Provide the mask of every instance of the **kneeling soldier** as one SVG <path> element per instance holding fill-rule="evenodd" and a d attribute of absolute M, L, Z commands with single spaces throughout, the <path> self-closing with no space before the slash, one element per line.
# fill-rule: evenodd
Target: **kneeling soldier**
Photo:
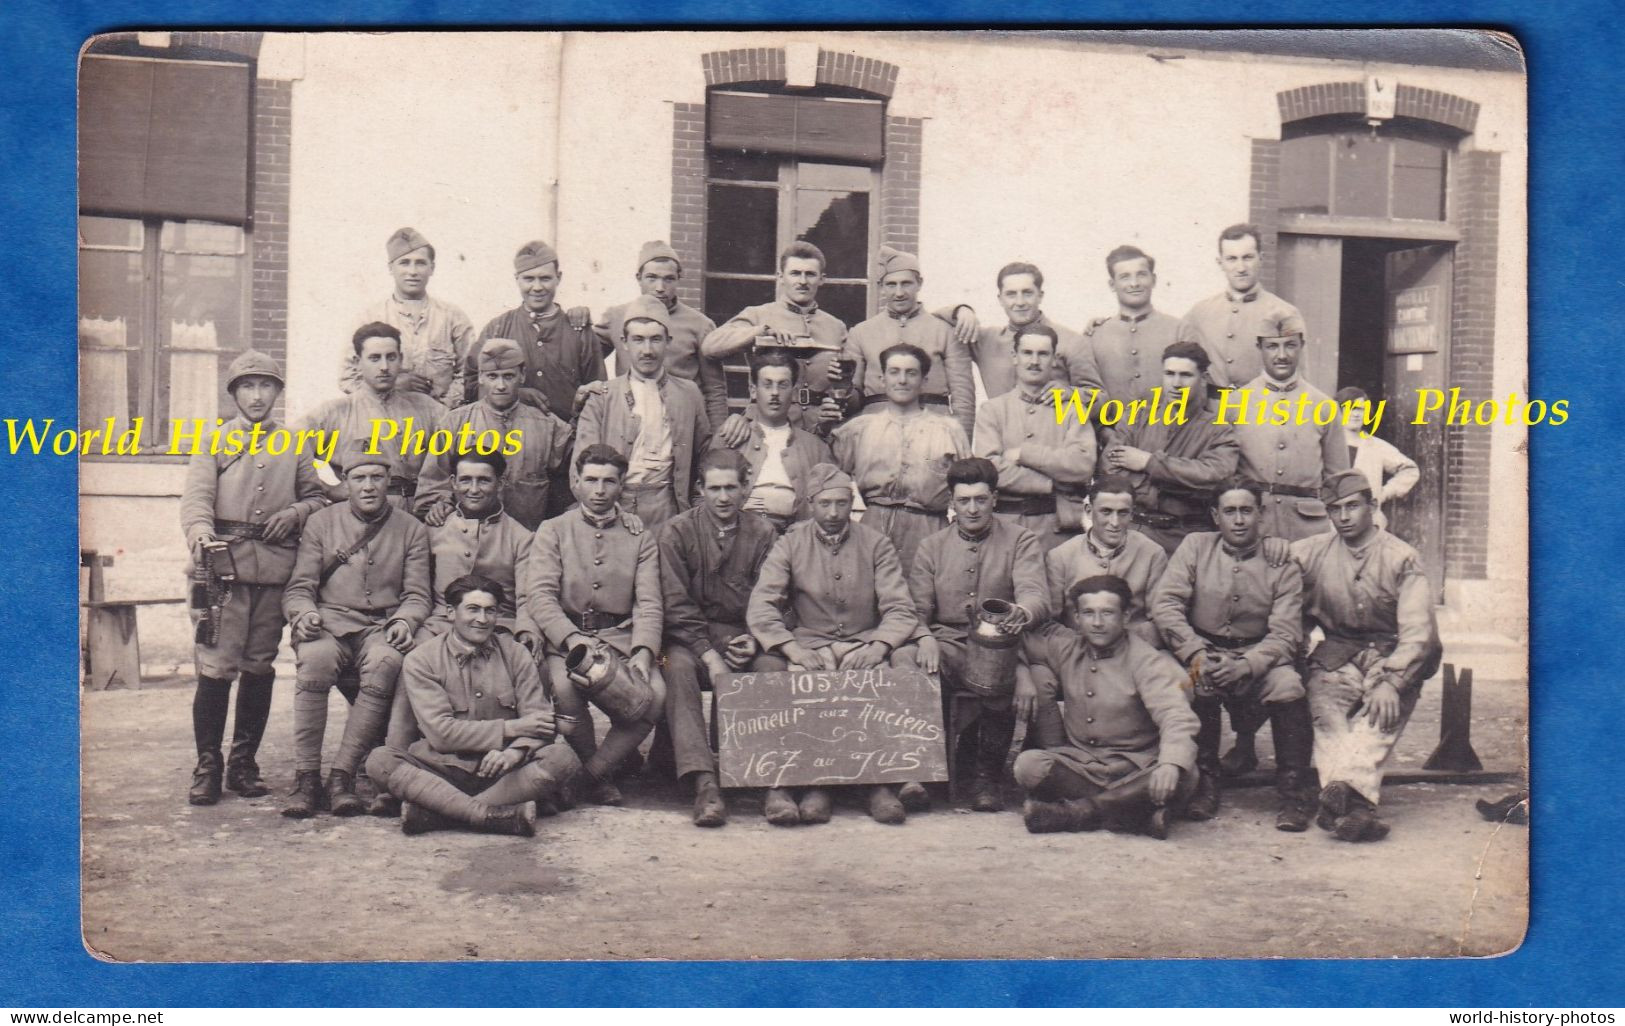
<path fill-rule="evenodd" d="M 1281 801 L 1276 822 L 1279 830 L 1298 832 L 1307 829 L 1311 812 L 1307 796 L 1311 739 L 1309 712 L 1296 662 L 1302 643 L 1302 575 L 1293 561 L 1273 566 L 1260 549 L 1261 493 L 1254 483 L 1237 479 L 1220 486 L 1209 506 L 1218 531 L 1188 534 L 1177 548 L 1151 599 L 1151 615 L 1171 651 L 1188 666 L 1195 690 L 1192 705 L 1202 725 L 1197 737 L 1198 791 L 1186 811 L 1193 819 L 1210 819 L 1219 809 L 1219 749 L 1222 709 L 1230 709 L 1232 722 L 1270 720 L 1275 746 L 1277 787 Z"/>
<path fill-rule="evenodd" d="M 328 805 L 335 815 L 356 815 L 366 810 L 354 787 L 354 776 L 366 754 L 382 740 L 404 654 L 411 648 L 414 632 L 430 613 L 430 542 L 424 525 L 387 502 L 391 455 L 366 453 L 366 439 L 359 439 L 340 455 L 349 501 L 314 513 L 307 523 L 282 605 L 293 630 L 297 671 L 294 734 L 297 785 L 282 814 L 301 819 Z M 358 668 L 360 683 L 324 794 L 321 784 L 320 765 L 330 692 L 343 668 Z"/>
<path fill-rule="evenodd" d="M 1106 822 L 1165 839 L 1171 813 L 1194 792 L 1197 721 L 1182 688 L 1186 676 L 1175 660 L 1127 630 L 1126 612 L 1131 600 L 1128 586 L 1119 576 L 1099 575 L 1077 582 L 1066 593 L 1082 635 L 1056 624 L 1025 638 L 1028 660 L 1045 665 L 1059 680 L 1059 694 L 1041 695 L 1033 729 L 1041 747 L 1020 753 L 1013 768 L 1015 779 L 1029 794 L 1022 812 L 1029 832 L 1093 830 Z M 1055 703 L 1064 700 L 1064 716 Z"/>
<path fill-rule="evenodd" d="M 402 684 L 423 735 L 407 748 L 380 746 L 367 759 L 368 775 L 403 800 L 402 831 L 411 835 L 459 823 L 489 833 L 531 836 L 534 831 L 532 802 L 548 802 L 579 768 L 579 761 L 568 745 L 547 743 L 556 736 L 553 713 L 531 653 L 497 628 L 499 610 L 507 600 L 504 587 L 476 573 L 451 581 L 442 595 L 451 610 L 451 630 L 414 649 L 403 662 Z"/>
<path fill-rule="evenodd" d="M 220 798 L 222 781 L 221 749 L 232 681 L 240 672 L 231 752 L 224 768 L 225 787 L 247 798 L 269 794 L 254 760 L 269 716 L 275 670 L 273 665 L 284 624 L 281 595 L 293 567 L 298 536 L 307 517 L 327 504 L 311 460 L 292 453 L 249 452 L 233 456 L 201 452 L 191 458 L 181 504 L 181 521 L 195 566 L 206 566 L 207 550 L 227 556 L 234 577 L 216 623 L 206 628 L 214 638 L 199 638 L 195 651 L 198 682 L 193 703 L 193 722 L 198 761 L 188 799 L 192 805 L 212 805 Z M 263 424 L 268 431 L 277 427 L 268 419 L 285 382 L 276 360 L 253 350 L 236 357 L 229 370 L 227 389 L 241 415 L 223 426 L 228 430 Z"/>

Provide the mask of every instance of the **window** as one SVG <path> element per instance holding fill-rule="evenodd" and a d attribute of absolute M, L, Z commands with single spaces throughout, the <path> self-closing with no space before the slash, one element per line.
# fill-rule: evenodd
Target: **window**
<path fill-rule="evenodd" d="M 118 431 L 127 429 L 135 417 L 143 418 L 142 451 L 152 453 L 167 447 L 171 419 L 203 418 L 212 426 L 215 417 L 232 415 L 220 409 L 225 374 L 234 355 L 247 347 L 249 298 L 245 233 L 240 227 L 209 222 L 82 216 L 79 221 L 80 300 L 79 304 L 80 420 L 87 427 L 98 427 L 111 418 Z"/>
<path fill-rule="evenodd" d="M 1454 144 L 1438 139 L 1437 133 L 1401 123 L 1387 124 L 1374 131 L 1362 123 L 1340 118 L 1317 118 L 1292 128 L 1282 147 L 1281 209 L 1283 213 L 1440 221 L 1446 220 L 1448 155 Z"/>
<path fill-rule="evenodd" d="M 720 325 L 745 307 L 774 300 L 778 253 L 793 240 L 811 241 L 826 255 L 825 282 L 818 293 L 819 306 L 849 325 L 865 320 L 872 310 L 869 273 L 878 234 L 878 172 L 871 167 L 809 161 L 775 155 L 713 151 L 709 154 L 704 304 L 706 313 Z"/>

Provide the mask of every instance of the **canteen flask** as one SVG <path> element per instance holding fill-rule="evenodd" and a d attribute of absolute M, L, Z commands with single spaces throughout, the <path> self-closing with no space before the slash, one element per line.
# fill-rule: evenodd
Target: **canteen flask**
<path fill-rule="evenodd" d="M 572 681 L 587 699 L 614 719 L 632 721 L 645 718 L 654 702 L 655 696 L 652 688 L 633 673 L 628 663 L 610 646 L 602 642 L 578 644 L 572 647 L 566 657 L 566 669 Z"/>

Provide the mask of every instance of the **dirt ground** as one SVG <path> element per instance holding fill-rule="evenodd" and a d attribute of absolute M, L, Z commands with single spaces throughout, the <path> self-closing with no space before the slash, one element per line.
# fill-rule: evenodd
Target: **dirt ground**
<path fill-rule="evenodd" d="M 688 959 L 1489 955 L 1510 950 L 1522 940 L 1527 908 L 1527 828 L 1483 822 L 1472 802 L 1504 794 L 1509 785 L 1390 785 L 1383 804 L 1394 833 L 1379 845 L 1343 845 L 1318 830 L 1295 836 L 1273 830 L 1274 798 L 1268 787 L 1230 790 L 1218 820 L 1178 824 L 1170 841 L 1107 833 L 1030 836 L 1016 813 L 976 814 L 942 805 L 896 828 L 872 823 L 858 805 L 840 806 L 830 825 L 784 829 L 767 826 L 753 797 L 735 795 L 729 825 L 705 831 L 688 824 L 688 803 L 659 782 L 634 782 L 626 808 L 584 807 L 541 822 L 534 840 L 447 833 L 404 838 L 392 819 L 286 821 L 276 813 L 278 796 L 195 809 L 184 802 L 191 768 L 189 686 L 86 694 L 83 703 L 83 920 L 86 943 L 97 955 L 116 960 L 203 961 L 271 960 Z M 1481 683 L 1475 690 L 1474 745 L 1491 770 L 1521 766 L 1525 688 L 1521 683 Z M 261 762 L 279 793 L 290 787 L 291 687 L 280 682 Z M 1395 770 L 1418 768 L 1437 740 L 1438 692 L 1431 683 L 1396 756 Z M 334 744 L 345 706 L 335 695 L 328 738 Z"/>

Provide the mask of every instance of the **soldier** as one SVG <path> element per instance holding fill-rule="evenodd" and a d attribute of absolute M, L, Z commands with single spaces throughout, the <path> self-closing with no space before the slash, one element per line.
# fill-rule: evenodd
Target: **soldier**
<path fill-rule="evenodd" d="M 1386 529 L 1389 523 L 1382 506 L 1405 498 L 1420 480 L 1420 469 L 1417 463 L 1392 444 L 1381 438 L 1362 432 L 1364 412 L 1370 405 L 1369 395 L 1362 389 L 1350 386 L 1339 390 L 1334 397 L 1344 409 L 1344 428 L 1350 451 L 1352 468 L 1364 474 L 1371 485 L 1377 502 L 1374 520 L 1378 527 Z"/>
<path fill-rule="evenodd" d="M 575 459 L 593 445 L 604 444 L 626 456 L 629 466 L 619 488 L 629 507 L 650 530 L 691 505 L 693 465 L 710 444 L 711 430 L 699 389 L 694 383 L 667 373 L 664 354 L 671 339 L 672 323 L 663 304 L 647 296 L 627 305 L 623 318 L 623 343 L 629 359 L 626 373 L 616 377 L 603 391 L 590 393 L 580 413 L 575 443 Z"/>
<path fill-rule="evenodd" d="M 833 433 L 833 447 L 837 464 L 855 479 L 866 506 L 864 525 L 885 534 L 896 547 L 906 574 L 911 566 L 915 550 L 922 539 L 945 527 L 949 493 L 946 478 L 949 463 L 970 453 L 969 441 L 957 420 L 923 408 L 920 403 L 921 384 L 932 368 L 931 358 L 917 347 L 899 342 L 879 355 L 887 390 L 887 402 L 839 426 Z"/>
<path fill-rule="evenodd" d="M 918 643 L 918 664 L 926 673 L 941 673 L 947 705 L 960 696 L 974 704 L 977 713 L 956 742 L 956 746 L 969 743 L 974 754 L 974 772 L 971 784 L 972 808 L 977 811 L 996 812 L 1003 808 L 999 790 L 1018 715 L 1027 718 L 1032 714 L 1030 688 L 1021 689 L 1023 707 L 1017 710 L 1011 693 L 995 696 L 968 687 L 965 678 L 967 639 L 984 601 L 994 598 L 1020 607 L 1019 623 L 1042 624 L 1050 615 L 1042 548 L 1036 536 L 1020 524 L 994 516 L 998 494 L 999 471 L 986 458 L 957 459 L 948 472 L 955 518 L 953 525 L 925 539 L 918 548 L 909 581 L 917 614 L 927 632 Z"/>
<path fill-rule="evenodd" d="M 354 788 L 354 776 L 363 758 L 382 740 L 404 653 L 411 648 L 414 633 L 430 612 L 430 548 L 427 530 L 418 521 L 388 504 L 386 492 L 391 457 L 369 453 L 363 439 L 340 452 L 349 501 L 314 513 L 307 522 L 282 604 L 292 628 L 297 668 L 294 732 L 296 787 L 282 815 L 304 819 L 324 807 L 343 817 L 366 811 Z M 358 669 L 360 684 L 324 793 L 321 782 L 320 765 L 329 693 L 346 667 Z"/>
<path fill-rule="evenodd" d="M 382 745 L 367 757 L 368 775 L 408 801 L 402 816 L 401 830 L 408 836 L 463 824 L 485 833 L 530 837 L 534 832 L 534 813 L 528 802 L 547 803 L 579 769 L 579 762 L 568 745 L 548 743 L 555 735 L 554 716 L 531 653 L 497 628 L 500 607 L 513 601 L 501 585 L 476 573 L 456 577 L 439 597 L 450 610 L 450 630 L 409 652 L 402 668 L 402 687 L 424 735 L 405 748 Z"/>
<path fill-rule="evenodd" d="M 546 514 L 550 484 L 564 467 L 571 453 L 572 427 L 544 409 L 519 402 L 524 359 L 520 345 L 511 339 L 486 339 L 476 359 L 480 376 L 480 399 L 444 414 L 438 428 L 457 436 L 466 424 L 474 438 L 463 451 L 476 450 L 488 432 L 506 440 L 512 432 L 519 432 L 520 452 L 504 459 L 499 504 L 503 512 L 533 531 Z M 455 508 L 452 470 L 459 449 L 445 455 L 424 460 L 414 507 L 431 528 L 441 525 Z"/>
<path fill-rule="evenodd" d="M 667 521 L 660 531 L 658 541 L 665 606 L 666 721 L 672 737 L 677 777 L 691 783 L 695 795 L 693 821 L 699 827 L 721 826 L 728 814 L 717 780 L 716 757 L 708 739 L 701 692 L 703 683 L 713 687 L 721 675 L 749 669 L 760 650 L 745 624 L 747 606 L 756 575 L 779 535 L 767 519 L 742 510 L 747 465 L 738 452 L 715 448 L 699 460 L 700 503 Z"/>
<path fill-rule="evenodd" d="M 977 413 L 973 452 L 990 460 L 998 470 L 998 511 L 1035 533 L 1046 552 L 1077 535 L 1084 517 L 1082 492 L 1094 472 L 1096 452 L 1094 428 L 1072 417 L 1057 417 L 1052 369 L 1058 336 L 1051 326 L 1028 324 L 1015 331 L 1016 388 L 983 402 Z"/>
<path fill-rule="evenodd" d="M 942 412 L 950 412 L 969 436 L 975 426 L 976 400 L 971 358 L 968 349 L 955 340 L 951 326 L 926 312 L 917 297 L 924 281 L 918 257 L 884 245 L 880 250 L 877 277 L 882 304 L 881 312 L 851 328 L 843 355 L 856 363 L 854 378 L 865 408 L 885 402 L 888 396 L 879 354 L 899 342 L 915 345 L 931 358 L 932 370 L 923 382 L 922 404 Z"/>
<path fill-rule="evenodd" d="M 666 368 L 673 376 L 694 382 L 701 390 L 708 419 L 713 426 L 721 426 L 728 414 L 725 376 L 720 362 L 700 356 L 701 343 L 716 327 L 712 319 L 678 299 L 678 283 L 683 273 L 677 253 L 664 241 L 649 241 L 640 248 L 636 276 L 641 296 L 652 298 L 665 306 L 671 330 L 671 339 L 665 354 Z M 633 303 L 608 308 L 593 326 L 602 346 L 615 352 L 617 372 L 625 373 L 629 364 L 623 338 L 626 313 Z"/>
<path fill-rule="evenodd" d="M 1091 343 L 1081 335 L 1052 321 L 1042 311 L 1044 275 L 1034 264 L 1015 261 L 1001 268 L 996 279 L 999 303 L 1003 307 L 1008 323 L 998 328 L 978 326 L 975 310 L 965 303 L 935 315 L 952 322 L 961 338 L 970 337 L 973 359 L 980 373 L 986 397 L 998 397 L 1015 386 L 1016 378 L 1013 358 L 1016 329 L 1032 325 L 1045 325 L 1055 330 L 1058 340 L 1055 364 L 1056 380 L 1082 390 L 1085 398 L 1102 384 Z"/>
<path fill-rule="evenodd" d="M 884 535 L 862 523 L 851 522 L 852 479 L 835 465 L 819 464 L 809 473 L 808 492 L 812 505 L 812 519 L 792 525 L 771 549 L 748 602 L 746 623 L 764 651 L 754 664 L 756 670 L 811 669 L 866 669 L 882 665 L 914 668 L 914 654 L 905 647 L 920 627 L 895 547 Z M 782 826 L 828 822 L 833 802 L 828 788 L 807 788 L 797 802 L 786 788 L 768 790 L 762 810 L 768 822 Z M 907 812 L 896 788 L 877 784 L 870 789 L 869 812 L 876 822 L 902 824 Z M 912 784 L 911 803 L 924 797 L 923 786 Z"/>
<path fill-rule="evenodd" d="M 546 242 L 536 240 L 521 246 L 513 263 L 521 304 L 491 320 L 483 329 L 465 359 L 465 403 L 478 399 L 479 350 L 488 339 L 499 338 L 517 341 L 524 356 L 524 373 L 521 378 L 521 401 L 542 407 L 564 421 L 574 420 L 578 393 L 584 385 L 607 378 L 603 355 L 586 310 L 575 308 L 566 313 L 555 300 L 563 276 L 556 251 Z M 568 465 L 551 477 L 546 516 L 555 516 L 573 503 Z"/>
<path fill-rule="evenodd" d="M 1130 591 L 1122 609 L 1127 628 L 1148 644 L 1159 649 L 1163 644 L 1147 614 L 1151 593 L 1166 568 L 1168 557 L 1158 545 L 1143 534 L 1130 530 L 1135 506 L 1132 483 L 1120 474 L 1108 474 L 1096 479 L 1090 488 L 1091 522 L 1088 531 L 1065 542 L 1045 555 L 1052 605 L 1063 619 L 1071 610 L 1065 596 L 1073 585 L 1084 578 L 1110 574 L 1122 580 Z"/>
<path fill-rule="evenodd" d="M 389 270 L 395 284 L 392 293 L 381 302 L 370 307 L 358 318 L 358 323 L 383 322 L 401 332 L 402 358 L 397 387 L 403 391 L 422 392 L 449 407 L 461 402 L 463 387 L 463 360 L 474 337 L 472 324 L 462 309 L 427 295 L 427 286 L 435 271 L 435 247 L 413 227 L 402 227 L 385 242 Z M 364 387 L 355 353 L 344 354 L 340 375 L 340 389 L 349 395 Z"/>
<path fill-rule="evenodd" d="M 1219 807 L 1219 749 L 1222 709 L 1230 709 L 1233 721 L 1272 722 L 1276 757 L 1276 782 L 1280 803 L 1275 824 L 1281 831 L 1300 832 L 1308 828 L 1313 790 L 1309 780 L 1311 737 L 1309 712 L 1296 662 L 1302 643 L 1302 575 L 1292 560 L 1272 567 L 1260 547 L 1260 493 L 1253 483 L 1233 479 L 1216 490 L 1210 507 L 1217 532 L 1190 533 L 1174 553 L 1152 596 L 1151 615 L 1171 651 L 1187 666 L 1196 692 L 1191 704 L 1202 725 L 1197 735 L 1197 766 L 1202 778 L 1186 812 L 1194 819 L 1211 819 Z"/>
<path fill-rule="evenodd" d="M 1148 421 L 1114 427 L 1101 453 L 1105 472 L 1125 475 L 1134 487 L 1135 507 L 1134 528 L 1159 544 L 1169 556 L 1187 534 L 1212 526 L 1206 503 L 1212 488 L 1233 475 L 1241 455 L 1231 425 L 1218 423 L 1202 377 L 1211 362 L 1205 350 L 1194 342 L 1176 342 L 1163 349 L 1161 386 L 1169 402 L 1188 390 L 1186 417 L 1172 424 Z"/>
<path fill-rule="evenodd" d="M 1301 313 L 1291 304 L 1260 285 L 1261 230 L 1251 224 L 1235 224 L 1221 231 L 1216 262 L 1226 278 L 1227 289 L 1194 305 L 1177 328 L 1177 340 L 1200 343 L 1211 357 L 1210 378 L 1220 388 L 1242 386 L 1264 370 L 1253 341 L 1261 337 L 1300 334 L 1307 332 Z"/>
<path fill-rule="evenodd" d="M 213 805 L 220 797 L 222 784 L 245 798 L 268 795 L 255 759 L 268 720 L 275 672 L 273 665 L 283 628 L 282 591 L 292 571 L 298 536 L 307 518 L 326 504 L 311 460 L 293 453 L 246 452 L 235 457 L 203 452 L 191 457 L 180 507 L 181 523 L 195 567 L 212 560 L 205 550 L 223 553 L 235 578 L 219 613 L 216 640 L 198 640 L 194 657 L 198 681 L 193 701 L 193 724 L 198 760 L 188 798 L 191 805 Z M 268 431 L 278 429 L 270 415 L 285 382 L 277 361 L 252 349 L 237 356 L 228 369 L 227 390 L 240 412 L 223 430 L 247 429 L 258 423 Z M 232 681 L 240 675 L 231 751 L 223 770 L 221 750 Z"/>
<path fill-rule="evenodd" d="M 765 516 L 781 534 L 791 523 L 808 518 L 810 509 L 806 481 L 813 466 L 835 460 L 826 441 L 790 422 L 798 363 L 785 351 L 767 349 L 758 352 L 751 360 L 751 406 L 748 412 L 749 434 L 734 447 L 745 458 L 744 509 Z"/>
<path fill-rule="evenodd" d="M 430 433 L 446 410 L 426 393 L 397 388 L 403 354 L 400 330 L 382 321 L 362 325 L 353 335 L 352 346 L 363 386 L 352 394 L 323 403 L 306 419 L 305 428 L 337 433 L 336 453 L 345 453 L 357 442 L 366 445 L 377 433 L 378 447 L 387 457 L 387 489 L 393 503 L 409 511 L 426 451 L 408 443 L 412 432 Z M 349 496 L 343 480 L 325 487 L 330 500 L 341 503 Z"/>
<path fill-rule="evenodd" d="M 1186 675 L 1172 657 L 1149 646 L 1127 628 L 1126 614 L 1131 598 L 1127 583 L 1114 575 L 1095 575 L 1073 584 L 1066 594 L 1079 627 L 1077 633 L 1057 623 L 1025 637 L 1025 653 L 1031 664 L 1044 666 L 1060 687 L 1041 693 L 1033 728 L 1040 745 L 1017 756 L 1012 774 L 1029 795 L 1022 812 L 1027 829 L 1034 833 L 1091 830 L 1105 824 L 1141 831 L 1160 840 L 1167 837 L 1170 818 L 1194 791 L 1197 720 L 1182 688 Z"/>
<path fill-rule="evenodd" d="M 558 711 L 571 718 L 560 731 L 582 761 L 588 800 L 604 805 L 620 805 L 623 799 L 611 776 L 651 731 L 665 699 L 665 681 L 655 662 L 662 638 L 663 614 L 658 550 L 654 531 L 631 534 L 617 505 L 628 466 L 626 457 L 608 445 L 596 443 L 579 450 L 574 462 L 581 504 L 546 522 L 538 529 L 520 586 L 526 591 L 527 614 L 545 643 L 546 666 Z M 588 699 L 579 692 L 566 671 L 565 656 L 576 644 L 607 644 L 627 660 L 632 673 L 655 694 L 655 703 L 644 719 L 606 711 L 612 724 L 601 746 L 597 742 Z"/>
<path fill-rule="evenodd" d="M 838 318 L 819 308 L 815 298 L 823 282 L 826 263 L 823 253 L 813 244 L 798 240 L 785 247 L 779 255 L 777 297 L 773 302 L 748 307 L 707 336 L 700 349 L 703 357 L 720 361 L 736 359 L 760 339 L 767 345 L 794 347 L 808 341 L 821 352 L 804 362 L 801 377 L 816 410 L 811 412 L 800 402 L 790 412 L 790 421 L 810 428 L 816 423 L 834 423 L 844 417 L 844 408 L 828 394 L 830 373 L 846 341 L 847 328 Z M 749 434 L 749 424 L 744 414 L 734 413 L 717 430 L 723 444 L 736 448 Z"/>
<path fill-rule="evenodd" d="M 1235 435 L 1240 451 L 1240 474 L 1261 484 L 1264 494 L 1264 534 L 1292 541 L 1329 531 L 1325 508 L 1318 495 L 1324 481 L 1350 466 L 1350 456 L 1341 422 L 1335 418 L 1322 426 L 1307 416 L 1298 423 L 1296 413 L 1280 425 L 1257 415 L 1257 404 L 1268 402 L 1307 402 L 1309 408 L 1330 398 L 1300 378 L 1299 367 L 1304 343 L 1302 335 L 1260 338 L 1256 344 L 1263 355 L 1264 372 L 1231 394 L 1248 400 L 1253 415 L 1235 424 Z"/>
<path fill-rule="evenodd" d="M 1336 532 L 1295 541 L 1291 550 L 1303 572 L 1306 625 L 1320 626 L 1325 638 L 1308 656 L 1307 688 L 1314 733 L 1314 759 L 1322 784 L 1316 823 L 1343 841 L 1375 841 L 1387 836 L 1390 827 L 1377 816 L 1383 768 L 1410 717 L 1424 682 L 1437 671 L 1442 657 L 1428 581 L 1417 550 L 1374 524 L 1376 505 L 1369 481 L 1359 471 L 1347 470 L 1331 475 L 1322 493 Z"/>
<path fill-rule="evenodd" d="M 1082 333 L 1090 342 L 1106 396 L 1127 402 L 1139 397 L 1157 384 L 1160 375 L 1152 361 L 1176 338 L 1179 319 L 1152 308 L 1152 294 L 1156 286 L 1155 259 L 1132 245 L 1120 245 L 1107 254 L 1108 286 L 1116 296 L 1118 307 L 1116 315 L 1095 319 Z"/>

